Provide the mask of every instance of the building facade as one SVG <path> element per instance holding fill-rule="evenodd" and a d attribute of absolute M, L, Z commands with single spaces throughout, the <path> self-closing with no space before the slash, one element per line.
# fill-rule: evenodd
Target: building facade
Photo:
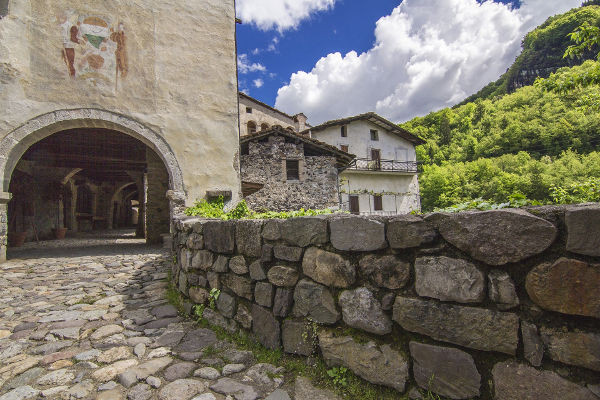
<path fill-rule="evenodd" d="M 371 214 L 388 215 L 408 213 L 412 211 L 420 211 L 420 200 L 418 176 L 419 169 L 414 146 L 424 143 L 421 139 L 400 128 L 395 124 L 373 113 L 368 113 L 356 116 L 328 122 L 311 128 L 303 133 L 345 151 L 356 155 L 355 160 L 340 174 L 340 186 L 343 208 L 353 213 L 366 215 Z"/>
<path fill-rule="evenodd" d="M 240 136 L 241 137 L 258 132 L 267 130 L 274 127 L 279 127 L 297 132 L 303 131 L 309 127 L 306 116 L 302 113 L 292 116 L 282 112 L 241 92 L 239 94 Z"/>
<path fill-rule="evenodd" d="M 41 218 L 56 220 L 54 228 L 64 227 L 71 217 L 74 229 L 92 224 L 108 226 L 113 222 L 125 222 L 118 209 L 123 203 L 135 204 L 117 191 L 126 183 L 135 186 L 147 226 L 143 228 L 146 236 L 154 241 L 169 230 L 169 214 L 206 196 L 207 191 L 228 191 L 233 201 L 240 199 L 238 109 L 234 0 L 161 1 L 141 0 L 134 3 L 111 0 L 96 2 L 53 0 L 6 0 L 2 3 L 0 25 L 0 171 L 3 187 L 0 193 L 0 258 L 5 254 L 6 233 L 32 235 L 51 224 Z M 47 194 L 34 184 L 35 195 L 22 188 L 26 182 L 38 182 L 52 168 L 52 181 L 64 186 Z M 64 132 L 95 139 L 75 149 L 55 140 Z M 74 192 L 91 198 L 92 208 L 72 212 L 64 204 L 79 201 L 69 197 Z M 38 197 L 47 201 L 46 205 L 60 215 L 42 216 L 40 207 L 30 207 Z M 10 207 L 12 182 L 21 189 L 19 199 Z M 123 147 L 113 135 L 132 138 L 136 143 Z M 78 186 L 87 185 L 90 193 L 71 187 L 69 181 Z M 69 185 L 70 193 L 55 195 Z M 25 217 L 33 217 L 34 223 L 22 222 Z M 117 203 L 117 211 L 108 215 Z"/>
<path fill-rule="evenodd" d="M 338 181 L 339 173 L 352 161 L 353 156 L 326 144 L 294 133 L 287 129 L 279 127 L 241 137 L 241 164 L 242 186 L 246 200 L 250 208 L 256 211 L 268 210 L 285 211 L 304 209 L 316 209 L 337 208 L 340 202 Z"/>

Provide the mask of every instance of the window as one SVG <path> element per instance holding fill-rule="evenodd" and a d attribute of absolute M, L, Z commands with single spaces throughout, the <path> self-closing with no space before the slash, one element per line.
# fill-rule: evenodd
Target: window
<path fill-rule="evenodd" d="M 373 141 L 377 141 L 379 140 L 378 131 L 373 129 L 371 129 L 370 132 L 371 140 Z"/>
<path fill-rule="evenodd" d="M 372 169 L 378 170 L 381 169 L 381 154 L 380 149 L 371 149 L 371 161 L 372 159 L 371 165 Z"/>
<path fill-rule="evenodd" d="M 287 180 L 299 180 L 299 160 L 286 160 L 286 172 Z"/>
<path fill-rule="evenodd" d="M 380 195 L 374 195 L 373 197 L 374 211 L 382 211 L 383 209 L 382 200 L 382 196 Z"/>
<path fill-rule="evenodd" d="M 341 126 L 341 137 L 347 137 L 347 126 Z"/>
<path fill-rule="evenodd" d="M 262 124 L 261 125 L 261 131 L 267 130 L 269 129 L 269 125 L 265 123 L 264 123 Z"/>
<path fill-rule="evenodd" d="M 253 110 L 251 107 L 246 107 L 246 113 L 251 114 Z"/>
<path fill-rule="evenodd" d="M 0 19 L 8 15 L 8 6 L 9 0 L 0 0 Z"/>
<path fill-rule="evenodd" d="M 349 146 L 347 145 L 340 145 L 340 149 L 345 152 L 349 152 Z"/>
<path fill-rule="evenodd" d="M 349 198 L 349 209 L 350 213 L 355 214 L 359 214 L 359 196 L 357 195 L 350 195 Z"/>
<path fill-rule="evenodd" d="M 257 125 L 253 121 L 249 121 L 247 124 L 247 132 L 248 134 L 252 134 L 256 133 L 257 129 Z"/>

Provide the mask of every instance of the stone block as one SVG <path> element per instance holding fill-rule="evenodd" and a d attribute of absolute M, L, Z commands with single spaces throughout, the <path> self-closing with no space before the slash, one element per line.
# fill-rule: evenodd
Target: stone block
<path fill-rule="evenodd" d="M 554 360 L 567 364 L 585 368 L 600 372 L 600 334 L 579 332 L 561 332 L 546 328 L 541 328 L 541 336 L 550 357 Z"/>
<path fill-rule="evenodd" d="M 252 316 L 250 312 L 246 306 L 242 304 L 238 304 L 237 312 L 234 319 L 244 328 L 246 329 L 250 329 L 252 325 Z"/>
<path fill-rule="evenodd" d="M 467 253 L 475 259 L 496 266 L 522 261 L 527 258 L 541 253 L 547 249 L 554 241 L 557 235 L 557 229 L 554 225 L 523 210 L 495 210 L 480 212 L 464 212 L 452 214 L 435 213 L 425 217 L 427 221 L 431 222 L 448 242 Z"/>
<path fill-rule="evenodd" d="M 293 218 L 281 221 L 280 226 L 281 238 L 289 244 L 293 246 L 306 247 L 311 245 L 315 245 L 327 243 L 328 239 L 327 228 L 327 222 L 324 218 L 318 217 L 303 217 L 299 218 Z"/>
<path fill-rule="evenodd" d="M 402 261 L 393 255 L 385 256 L 365 255 L 359 262 L 360 273 L 371 281 L 375 285 L 379 287 L 393 290 L 402 288 L 407 284 L 410 278 L 410 264 Z"/>
<path fill-rule="evenodd" d="M 244 256 L 234 256 L 236 257 L 232 257 L 229 261 L 229 269 L 235 273 L 239 275 L 242 275 L 248 273 L 248 267 L 245 260 Z"/>
<path fill-rule="evenodd" d="M 269 308 L 272 306 L 274 290 L 273 286 L 269 283 L 265 282 L 257 282 L 255 286 L 255 295 L 254 295 L 256 303 L 262 306 Z"/>
<path fill-rule="evenodd" d="M 408 214 L 395 217 L 389 220 L 387 230 L 387 239 L 391 248 L 398 249 L 404 249 L 418 247 L 432 242 L 437 238 L 437 233 L 431 224 L 425 221 L 420 217 Z"/>
<path fill-rule="evenodd" d="M 273 259 L 273 246 L 269 244 L 264 244 L 262 247 L 260 261 L 265 262 L 271 262 Z"/>
<path fill-rule="evenodd" d="M 303 251 L 302 247 L 288 246 L 279 245 L 274 247 L 274 255 L 276 259 L 285 261 L 296 262 L 301 260 Z"/>
<path fill-rule="evenodd" d="M 281 231 L 280 226 L 283 221 L 278 219 L 268 219 L 264 224 L 262 230 L 262 237 L 267 240 L 277 241 L 281 239 Z"/>
<path fill-rule="evenodd" d="M 281 341 L 280 339 L 281 335 L 279 322 L 277 320 L 270 311 L 255 304 L 252 304 L 253 332 L 260 343 L 264 346 L 270 349 L 279 349 Z"/>
<path fill-rule="evenodd" d="M 178 284 L 178 288 L 181 293 L 187 296 L 188 294 L 188 288 L 187 275 L 185 272 L 181 271 L 179 275 Z"/>
<path fill-rule="evenodd" d="M 539 399 L 550 400 L 597 400 L 597 398 L 586 388 L 569 381 L 550 371 L 540 371 L 532 367 L 512 361 L 507 361 L 495 364 L 492 370 L 493 384 L 495 400 L 535 400 Z"/>
<path fill-rule="evenodd" d="M 236 231 L 236 243 L 238 252 L 249 257 L 261 257 L 262 246 L 261 232 L 263 228 L 263 221 L 259 220 L 242 220 L 237 222 Z"/>
<path fill-rule="evenodd" d="M 288 316 L 292 308 L 293 302 L 293 289 L 277 288 L 275 295 L 273 310 L 275 316 L 284 318 Z"/>
<path fill-rule="evenodd" d="M 383 335 L 390 333 L 392 330 L 392 323 L 389 317 L 383 311 L 379 302 L 367 288 L 362 287 L 354 290 L 347 290 L 342 292 L 339 298 L 339 303 L 342 309 L 343 320 L 348 326 L 366 331 L 374 334 Z"/>
<path fill-rule="evenodd" d="M 537 266 L 527 275 L 526 284 L 526 290 L 532 300 L 539 306 L 547 310 L 568 314 L 600 318 L 600 266 L 590 264 L 577 260 L 561 258 L 553 264 L 547 263 Z"/>
<path fill-rule="evenodd" d="M 228 319 L 219 313 L 209 308 L 206 308 L 203 313 L 203 317 L 209 324 L 220 327 L 228 332 L 233 333 L 237 333 L 238 329 L 237 323 L 233 320 Z"/>
<path fill-rule="evenodd" d="M 483 301 L 485 297 L 485 276 L 476 266 L 471 263 L 461 259 L 457 259 L 446 257 L 423 257 L 417 259 L 415 263 L 415 288 L 419 296 L 434 298 L 444 301 L 453 301 L 463 303 L 477 303 Z"/>
<path fill-rule="evenodd" d="M 212 267 L 213 263 L 213 255 L 211 252 L 204 250 L 200 250 L 195 252 L 192 259 L 191 264 L 191 269 L 197 270 L 208 271 Z"/>
<path fill-rule="evenodd" d="M 252 282 L 250 279 L 230 273 L 221 277 L 222 284 L 228 288 L 232 291 L 238 296 L 243 297 L 251 301 L 253 300 L 253 291 Z"/>
<path fill-rule="evenodd" d="M 312 334 L 314 333 L 310 326 L 307 322 L 290 320 L 284 320 L 282 327 L 282 339 L 284 351 L 287 353 L 307 356 L 311 356 L 315 350 L 317 338 Z"/>
<path fill-rule="evenodd" d="M 214 288 L 219 289 L 221 288 L 220 277 L 221 276 L 217 273 L 213 272 L 208 272 L 207 274 L 207 278 L 209 285 L 210 288 Z"/>
<path fill-rule="evenodd" d="M 212 271 L 219 273 L 223 273 L 228 272 L 228 265 L 229 261 L 228 257 L 221 255 L 219 255 L 212 266 Z"/>
<path fill-rule="evenodd" d="M 343 216 L 341 217 L 333 217 L 329 223 L 331 234 L 331 243 L 336 249 L 344 251 L 373 251 L 382 249 L 388 246 L 385 236 L 385 223 L 376 220 L 357 216 Z"/>
<path fill-rule="evenodd" d="M 317 323 L 326 324 L 335 324 L 340 318 L 340 314 L 336 308 L 334 300 L 329 290 L 324 286 L 304 279 L 297 284 L 294 291 L 294 305 L 293 314 L 299 317 L 309 317 Z"/>
<path fill-rule="evenodd" d="M 328 366 L 345 366 L 362 378 L 371 383 L 390 387 L 400 392 L 404 392 L 409 375 L 409 366 L 408 362 L 401 353 L 386 345 L 379 347 L 372 342 L 363 345 L 355 342 L 351 337 L 334 337 L 330 332 L 322 331 L 318 334 L 320 348 L 325 361 Z"/>
<path fill-rule="evenodd" d="M 217 299 L 215 303 L 218 311 L 224 316 L 228 318 L 233 318 L 236 312 L 236 301 L 234 297 L 230 295 L 225 292 L 221 292 Z"/>
<path fill-rule="evenodd" d="M 298 271 L 293 268 L 284 266 L 275 266 L 268 270 L 267 276 L 270 282 L 275 285 L 281 287 L 293 287 L 297 283 L 299 276 Z"/>
<path fill-rule="evenodd" d="M 232 254 L 235 248 L 235 222 L 231 221 L 211 221 L 213 220 L 205 222 L 203 231 L 204 233 L 205 248 L 216 253 L 228 254 Z"/>
<path fill-rule="evenodd" d="M 525 321 L 521 321 L 521 331 L 524 347 L 524 358 L 529 361 L 530 364 L 536 367 L 542 366 L 541 365 L 544 353 L 544 347 L 536 325 L 530 323 Z"/>
<path fill-rule="evenodd" d="M 189 290 L 189 296 L 192 301 L 196 304 L 204 304 L 208 301 L 209 293 L 206 289 L 198 287 L 191 287 Z"/>
<path fill-rule="evenodd" d="M 351 286 L 356 281 L 356 272 L 354 266 L 340 255 L 330 252 L 325 251 L 315 247 L 308 248 L 304 255 L 302 266 L 304 274 L 308 276 L 314 280 L 327 286 L 331 286 L 335 287 L 344 288 Z"/>
<path fill-rule="evenodd" d="M 566 211 L 565 217 L 565 221 L 568 233 L 566 246 L 568 251 L 589 256 L 600 256 L 600 205 L 593 205 L 595 206 L 577 207 L 571 208 Z"/>
<path fill-rule="evenodd" d="M 257 260 L 250 264 L 249 269 L 250 279 L 258 281 L 265 280 L 267 277 L 265 272 L 261 261 Z"/>
<path fill-rule="evenodd" d="M 494 311 L 480 308 L 460 306 L 398 296 L 395 302 L 393 310 L 393 320 L 400 324 L 403 329 L 428 336 L 437 340 L 451 343 L 479 350 L 500 352 L 515 356 L 518 343 L 519 318 L 516 314 Z"/>
<path fill-rule="evenodd" d="M 480 396 L 481 376 L 477 369 L 472 356 L 466 352 L 453 348 L 424 344 L 412 341 L 409 345 L 411 355 L 413 359 L 413 375 L 418 385 L 422 388 L 452 399 L 468 399 Z"/>
<path fill-rule="evenodd" d="M 499 309 L 506 310 L 513 308 L 519 305 L 520 303 L 516 290 L 515 284 L 510 277 L 505 271 L 493 270 L 488 273 L 488 291 L 490 300 L 496 303 Z"/>
<path fill-rule="evenodd" d="M 199 234 L 195 233 L 191 233 L 188 237 L 186 242 L 186 246 L 191 249 L 195 249 L 200 250 L 204 248 L 204 243 L 203 236 Z"/>

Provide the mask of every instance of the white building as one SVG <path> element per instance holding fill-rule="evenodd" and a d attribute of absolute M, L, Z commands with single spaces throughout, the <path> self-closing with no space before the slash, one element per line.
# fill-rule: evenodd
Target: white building
<path fill-rule="evenodd" d="M 309 129 L 301 133 L 308 134 L 313 138 L 337 147 L 344 151 L 356 155 L 356 159 L 340 176 L 340 185 L 341 201 L 343 208 L 353 213 L 388 215 L 409 213 L 414 210 L 420 211 L 420 200 L 418 176 L 418 165 L 416 157 L 415 146 L 424 143 L 424 141 L 393 123 L 371 112 L 352 117 L 327 122 Z"/>
<path fill-rule="evenodd" d="M 300 132 L 311 126 L 306 124 L 307 119 L 305 115 L 301 113 L 293 116 L 289 115 L 251 97 L 240 91 L 238 96 L 239 102 L 240 130 L 241 137 L 278 126 L 296 132 Z"/>

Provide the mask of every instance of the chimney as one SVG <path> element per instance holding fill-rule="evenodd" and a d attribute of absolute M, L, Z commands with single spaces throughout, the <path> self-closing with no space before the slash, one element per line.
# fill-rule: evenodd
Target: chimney
<path fill-rule="evenodd" d="M 293 118 L 294 118 L 296 131 L 299 133 L 305 130 L 306 128 L 307 117 L 302 113 L 298 113 L 300 114 L 296 114 Z"/>

